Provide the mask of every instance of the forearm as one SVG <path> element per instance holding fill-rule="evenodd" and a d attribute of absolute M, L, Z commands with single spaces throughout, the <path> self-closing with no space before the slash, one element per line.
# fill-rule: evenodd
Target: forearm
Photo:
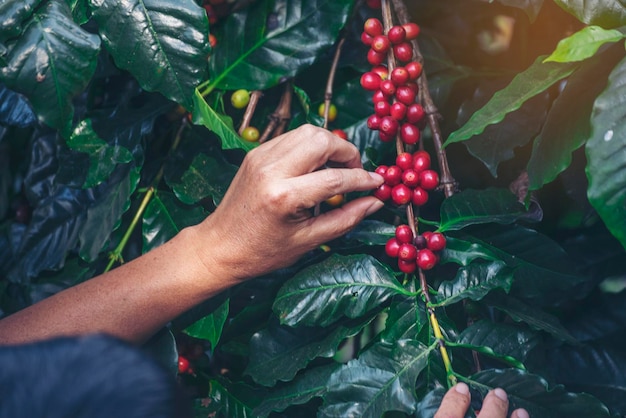
<path fill-rule="evenodd" d="M 61 335 L 78 335 L 97 332 L 107 333 L 135 343 L 143 342 L 175 317 L 233 284 L 231 279 L 218 266 L 208 272 L 206 266 L 198 257 L 195 251 L 195 230 L 189 227 L 170 241 L 146 254 L 107 273 L 68 289 L 14 314 L 0 321 L 0 344 L 12 344 L 33 341 Z"/>

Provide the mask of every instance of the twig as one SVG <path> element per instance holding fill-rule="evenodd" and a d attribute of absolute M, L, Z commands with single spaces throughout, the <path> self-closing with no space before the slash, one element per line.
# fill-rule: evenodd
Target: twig
<path fill-rule="evenodd" d="M 326 130 L 328 127 L 328 122 L 330 107 L 332 101 L 334 80 L 338 64 L 341 54 L 342 49 L 346 39 L 344 35 L 339 41 L 337 45 L 332 63 L 327 80 L 324 98 L 325 107 L 324 108 L 324 122 L 323 126 Z"/>
<path fill-rule="evenodd" d="M 263 92 L 259 90 L 255 90 L 250 93 L 250 99 L 243 116 L 242 122 L 239 128 L 238 132 L 241 137 L 244 130 L 249 126 L 256 109 L 258 103 L 263 94 Z"/>
<path fill-rule="evenodd" d="M 279 103 L 276 109 L 269 117 L 269 122 L 264 131 L 259 139 L 259 143 L 262 143 L 273 137 L 277 136 L 283 133 L 286 127 L 287 122 L 291 119 L 291 105 L 293 92 L 291 80 L 290 82 L 285 83 L 284 90 Z"/>

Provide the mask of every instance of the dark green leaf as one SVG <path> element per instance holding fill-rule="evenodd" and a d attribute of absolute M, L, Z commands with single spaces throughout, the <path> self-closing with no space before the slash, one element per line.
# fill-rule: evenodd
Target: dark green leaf
<path fill-rule="evenodd" d="M 543 0 L 497 0 L 502 4 L 507 6 L 514 7 L 521 9 L 527 14 L 531 22 L 535 20 L 541 9 L 543 4 Z"/>
<path fill-rule="evenodd" d="M 460 193 L 454 195 L 444 201 L 441 206 L 440 211 L 441 222 L 438 230 L 442 232 L 461 229 L 467 226 L 475 224 L 492 223 L 498 223 L 505 224 L 512 223 L 521 218 L 527 213 L 524 207 L 510 191 L 506 189 L 489 188 L 484 190 L 466 190 Z"/>
<path fill-rule="evenodd" d="M 334 254 L 324 261 L 307 268 L 298 273 L 281 288 L 272 306 L 282 323 L 292 326 L 301 325 L 313 325 L 326 326 L 336 321 L 345 315 L 350 318 L 356 318 L 377 307 L 394 295 L 410 293 L 399 285 L 390 269 L 369 255 L 341 256 Z"/>
<path fill-rule="evenodd" d="M 349 337 L 356 335 L 367 324 L 374 318 L 369 314 L 366 318 L 354 320 L 344 320 L 332 327 L 322 328 L 299 327 L 295 328 L 271 322 L 267 329 L 255 333 L 250 342 L 250 359 L 246 372 L 258 383 L 265 386 L 274 386 L 277 380 L 286 381 L 292 380 L 298 371 L 306 367 L 310 361 L 319 358 L 329 358 L 334 356 L 340 343 Z"/>
<path fill-rule="evenodd" d="M 317 415 L 321 417 L 365 416 L 379 417 L 388 411 L 399 411 L 407 413 L 413 413 L 417 399 L 415 397 L 415 383 L 422 370 L 426 367 L 429 355 L 436 346 L 427 347 L 414 340 L 399 340 L 395 344 L 383 343 L 377 343 L 372 346 L 357 359 L 351 361 L 334 373 L 330 379 L 324 405 Z"/>
<path fill-rule="evenodd" d="M 312 106 L 310 98 L 306 92 L 302 89 L 294 85 L 293 88 L 295 96 L 303 110 L 304 120 L 308 123 L 313 124 L 317 126 L 323 126 L 323 118 L 319 117 L 316 110 Z M 292 121 L 292 125 L 289 127 L 292 129 L 300 125 L 302 123 L 299 123 L 294 126 L 293 123 L 296 121 Z"/>
<path fill-rule="evenodd" d="M 0 84 L 0 124 L 10 126 L 27 127 L 32 125 L 37 121 L 37 117 L 28 101 L 23 96 L 8 89 L 2 84 Z"/>
<path fill-rule="evenodd" d="M 309 66 L 335 43 L 339 31 L 345 23 L 353 4 L 352 0 L 309 0 L 305 1 L 264 0 L 255 2 L 247 8 L 229 16 L 216 34 L 220 47 L 216 49 L 209 62 L 211 73 L 211 83 L 207 91 L 215 87 L 225 89 L 266 89 L 289 77 L 294 77 L 300 70 Z"/>
<path fill-rule="evenodd" d="M 35 9 L 42 0 L 9 0 L 7 1 L 3 1 L 0 5 L 0 42 L 1 42 L 18 35 L 23 31 L 22 23 L 31 16 Z"/>
<path fill-rule="evenodd" d="M 367 120 L 365 119 L 344 129 L 348 136 L 349 141 L 353 143 L 359 150 L 361 154 L 361 161 L 364 166 L 376 167 L 379 159 L 383 156 L 395 154 L 395 144 L 388 142 L 384 142 L 380 140 L 378 132 L 367 127 Z M 369 154 L 373 151 L 378 157 L 377 161 L 373 161 Z"/>
<path fill-rule="evenodd" d="M 516 76 L 507 87 L 495 93 L 488 103 L 473 115 L 468 122 L 456 131 L 450 134 L 444 145 L 464 141 L 482 132 L 488 126 L 502 121 L 507 114 L 518 109 L 528 100 L 547 89 L 559 80 L 570 75 L 576 68 L 578 64 L 572 63 L 563 64 L 559 63 L 541 63 L 544 57 L 540 57 L 530 67 Z"/>
<path fill-rule="evenodd" d="M 89 0 L 65 0 L 69 5 L 71 9 L 74 20 L 81 25 L 86 23 L 89 19 L 90 15 L 91 15 L 89 5 Z"/>
<path fill-rule="evenodd" d="M 201 416 L 205 417 L 213 415 L 215 416 L 217 412 L 221 413 L 218 416 L 233 418 L 256 418 L 252 411 L 260 402 L 263 398 L 263 394 L 256 392 L 251 388 L 243 384 L 229 384 L 227 381 L 209 380 L 209 389 L 207 398 L 199 399 L 196 404 L 196 416 Z"/>
<path fill-rule="evenodd" d="M 346 238 L 359 241 L 368 245 L 385 245 L 389 239 L 395 236 L 395 226 L 380 221 L 372 220 L 365 220 L 360 223 L 353 230 L 346 234 Z"/>
<path fill-rule="evenodd" d="M 159 332 L 152 336 L 150 340 L 143 344 L 141 348 L 143 352 L 147 354 L 158 362 L 170 372 L 172 376 L 176 376 L 178 372 L 178 354 L 175 337 L 169 328 L 162 328 Z"/>
<path fill-rule="evenodd" d="M 1 71 L 2 79 L 8 87 L 27 96 L 42 121 L 51 126 L 60 129 L 62 134 L 68 135 L 73 112 L 72 100 L 73 96 L 84 89 L 95 71 L 97 54 L 100 48 L 100 41 L 98 37 L 85 31 L 72 20 L 71 13 L 66 3 L 60 0 L 50 0 L 39 9 L 28 22 L 22 35 L 12 47 L 7 59 L 8 63 Z"/>
<path fill-rule="evenodd" d="M 470 377 L 468 383 L 484 395 L 490 390 L 499 387 L 507 391 L 509 402 L 509 409 L 525 408 L 532 417 L 554 418 L 578 416 L 583 417 L 610 417 L 607 408 L 598 400 L 590 395 L 567 392 L 562 385 L 551 386 L 546 380 L 539 376 L 515 369 L 506 369 L 504 370 L 485 370 Z"/>
<path fill-rule="evenodd" d="M 544 62 L 567 62 L 584 60 L 594 55 L 600 47 L 607 43 L 611 43 L 618 42 L 626 36 L 618 30 L 610 29 L 604 29 L 598 26 L 588 26 L 560 41 L 553 53 L 544 60 Z"/>
<path fill-rule="evenodd" d="M 584 144 L 591 134 L 591 124 L 590 119 L 593 103 L 605 86 L 609 74 L 617 62 L 623 55 L 623 47 L 618 45 L 582 64 L 580 68 L 570 76 L 565 87 L 553 104 L 540 134 L 535 140 L 531 157 L 527 166 L 530 190 L 537 190 L 554 179 L 571 164 L 572 152 Z"/>
<path fill-rule="evenodd" d="M 213 349 L 217 346 L 221 336 L 223 328 L 227 319 L 229 311 L 229 299 L 226 299 L 215 311 L 192 324 L 184 330 L 185 333 L 193 337 L 206 340 L 210 342 Z"/>
<path fill-rule="evenodd" d="M 89 0 L 94 19 L 98 24 L 102 39 L 118 67 L 130 71 L 146 91 L 156 91 L 190 109 L 192 109 L 194 89 L 208 75 L 206 62 L 210 47 L 208 43 L 208 22 L 206 11 L 192 0 L 131 0 L 127 1 L 105 0 Z"/>
<path fill-rule="evenodd" d="M 414 298 L 403 298 L 394 300 L 389 308 L 384 330 L 381 333 L 381 341 L 390 343 L 404 339 L 417 339 L 422 330 L 429 325 L 426 306 L 421 300 Z"/>
<path fill-rule="evenodd" d="M 452 262 L 464 266 L 468 266 L 472 261 L 477 260 L 494 261 L 500 259 L 495 253 L 489 250 L 489 248 L 479 243 L 456 238 L 457 237 L 447 236 L 446 248 L 441 254 L 441 262 L 443 263 Z"/>
<path fill-rule="evenodd" d="M 606 28 L 610 28 L 622 26 L 626 23 L 626 7 L 622 0 L 555 0 L 556 3 L 564 9 L 575 16 L 584 23 L 589 24 L 598 25 Z"/>
<path fill-rule="evenodd" d="M 443 387 L 438 387 L 427 394 L 421 400 L 417 405 L 414 417 L 417 418 L 433 418 L 440 406 L 446 391 Z"/>
<path fill-rule="evenodd" d="M 437 300 L 436 306 L 446 306 L 460 301 L 467 298 L 474 300 L 479 300 L 492 290 L 499 288 L 503 289 L 507 292 L 510 290 L 513 279 L 513 273 L 511 269 L 507 267 L 505 263 L 501 261 L 495 261 L 491 262 L 475 262 L 466 267 L 462 267 L 458 271 L 454 280 L 442 282 L 438 289 Z"/>
<path fill-rule="evenodd" d="M 337 106 L 337 118 L 333 125 L 344 127 L 354 125 L 360 122 L 364 122 L 372 113 L 373 106 L 372 97 L 372 93 L 362 88 L 360 84 L 360 78 L 355 78 L 338 86 L 333 94 L 332 102 Z"/>
<path fill-rule="evenodd" d="M 622 157 L 626 149 L 626 125 L 624 121 L 626 114 L 625 108 L 626 100 L 626 59 L 623 59 L 610 74 L 608 86 L 604 92 L 596 99 L 592 115 L 592 134 L 586 145 L 587 163 L 587 176 L 589 180 L 588 196 L 589 200 L 613 235 L 626 247 L 626 160 Z"/>

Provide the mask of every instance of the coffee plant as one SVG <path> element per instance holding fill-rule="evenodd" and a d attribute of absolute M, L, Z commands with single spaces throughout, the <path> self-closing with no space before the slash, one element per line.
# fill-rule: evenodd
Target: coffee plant
<path fill-rule="evenodd" d="M 525 407 L 532 417 L 605 417 L 626 415 L 626 292 L 626 52 L 626 6 L 617 0 L 422 0 L 418 1 L 294 0 L 4 0 L 0 5 L 0 309 L 4 316 L 113 268 L 166 242 L 184 227 L 200 222 L 219 204 L 246 151 L 306 122 L 324 127 L 358 146 L 365 168 L 385 175 L 386 184 L 376 191 L 386 207 L 346 235 L 306 255 L 294 266 L 242 283 L 176 319 L 143 347 L 171 370 L 192 397 L 197 417 L 307 416 L 432 417 L 448 387 L 461 380 L 471 387 L 474 402 L 467 416 L 474 416 L 486 391 L 499 386 L 507 390 L 512 408 Z M 328 211 L 355 197 L 349 194 L 324 201 L 315 211 Z"/>

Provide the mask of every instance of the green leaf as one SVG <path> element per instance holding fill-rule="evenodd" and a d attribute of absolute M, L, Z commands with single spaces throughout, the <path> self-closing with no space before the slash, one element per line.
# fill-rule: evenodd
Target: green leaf
<path fill-rule="evenodd" d="M 481 133 L 488 126 L 502 121 L 507 114 L 520 108 L 529 99 L 544 91 L 558 81 L 570 75 L 577 67 L 577 63 L 542 63 L 543 57 L 539 57 L 529 68 L 515 76 L 508 86 L 494 94 L 487 104 L 478 111 L 459 129 L 451 133 L 444 145 L 446 146 L 452 143 L 465 141 L 473 136 Z"/>
<path fill-rule="evenodd" d="M 400 340 L 393 344 L 385 343 L 377 343 L 372 346 L 357 359 L 349 362 L 332 375 L 329 382 L 324 404 L 318 413 L 318 417 L 337 417 L 356 416 L 379 417 L 388 411 L 398 411 L 411 414 L 415 409 L 416 400 L 415 393 L 415 383 L 420 373 L 427 366 L 429 356 L 436 344 L 427 347 L 414 340 Z"/>
<path fill-rule="evenodd" d="M 223 149 L 235 149 L 239 148 L 248 151 L 256 147 L 257 143 L 255 143 L 243 140 L 237 133 L 234 128 L 232 120 L 229 116 L 220 114 L 207 104 L 200 92 L 196 89 L 193 98 L 194 107 L 193 122 L 197 124 L 201 124 L 217 134 L 221 139 Z"/>
<path fill-rule="evenodd" d="M 391 343 L 404 339 L 413 339 L 418 340 L 418 337 L 424 328 L 428 328 L 429 322 L 426 306 L 420 299 L 414 298 L 396 298 L 392 303 L 388 310 L 388 315 L 385 323 L 385 327 L 380 336 L 381 341 Z"/>
<path fill-rule="evenodd" d="M 540 134 L 535 140 L 531 156 L 527 166 L 530 190 L 538 190 L 544 185 L 552 181 L 571 164 L 572 152 L 584 144 L 591 134 L 591 115 L 593 104 L 596 98 L 606 86 L 608 76 L 615 65 L 623 56 L 623 48 L 620 44 L 608 50 L 583 63 L 581 67 L 570 76 L 564 89 L 553 103 Z"/>
<path fill-rule="evenodd" d="M 577 416 L 598 418 L 610 416 L 607 408 L 598 400 L 590 395 L 567 392 L 562 385 L 551 386 L 544 378 L 518 369 L 508 369 L 500 370 L 493 369 L 480 372 L 472 376 L 468 380 L 469 385 L 485 396 L 489 390 L 499 387 L 507 392 L 510 410 L 521 408 L 525 408 L 531 417 L 554 418 Z"/>
<path fill-rule="evenodd" d="M 11 0 L 7 1 L 3 1 L 0 5 L 0 42 L 3 42 L 8 39 L 19 35 L 24 29 L 22 25 L 32 14 L 41 1 L 42 0 Z"/>
<path fill-rule="evenodd" d="M 604 29 L 598 26 L 588 26 L 560 41 L 553 53 L 544 60 L 544 62 L 563 62 L 582 61 L 594 55 L 600 47 L 607 43 L 611 43 L 619 41 L 626 36 L 618 30 L 610 29 Z"/>
<path fill-rule="evenodd" d="M 224 325 L 228 317 L 229 311 L 229 299 L 226 299 L 215 311 L 192 324 L 184 330 L 186 334 L 196 338 L 210 341 L 212 349 L 216 348 L 221 336 Z"/>
<path fill-rule="evenodd" d="M 193 104 L 192 99 L 195 87 L 207 76 L 207 66 L 206 62 L 210 48 L 208 41 L 208 22 L 206 11 L 192 0 L 89 0 L 93 16 L 98 25 L 101 38 L 119 68 L 129 71 L 146 91 L 156 91 L 190 109 Z"/>
<path fill-rule="evenodd" d="M 507 224 L 512 223 L 521 218 L 526 214 L 525 208 L 509 190 L 505 189 L 490 188 L 483 190 L 467 190 L 456 194 L 445 200 L 440 207 L 440 214 L 441 222 L 438 230 L 442 232 L 462 229 L 470 225 L 488 223 L 494 223 Z"/>
<path fill-rule="evenodd" d="M 497 261 L 492 262 L 476 262 L 459 269 L 455 278 L 450 281 L 444 281 L 439 287 L 437 293 L 437 301 L 433 306 L 446 306 L 460 301 L 467 298 L 474 300 L 480 300 L 488 293 L 497 288 L 503 289 L 507 292 L 510 290 L 513 279 L 512 270 L 506 266 L 505 262 Z"/>
<path fill-rule="evenodd" d="M 266 89 L 275 85 L 287 78 L 295 76 L 299 71 L 308 67 L 334 44 L 340 29 L 344 26 L 353 5 L 352 0 L 298 0 L 294 1 L 278 0 L 261 0 L 238 12 L 231 14 L 215 34 L 220 43 L 209 61 L 212 78 L 207 92 L 216 87 L 227 90 L 244 88 L 249 90 Z"/>
<path fill-rule="evenodd" d="M 332 373 L 334 373 L 340 365 L 336 363 L 332 363 L 327 365 L 307 370 L 292 381 L 289 385 L 283 386 L 267 395 L 260 405 L 253 410 L 254 416 L 265 417 L 274 411 L 278 412 L 282 412 L 290 406 L 303 404 L 309 401 L 315 397 L 322 397 L 327 391 L 328 381 Z"/>
<path fill-rule="evenodd" d="M 623 59 L 610 74 L 608 86 L 604 92 L 596 99 L 592 115 L 592 134 L 586 145 L 586 152 L 588 164 L 586 170 L 589 181 L 588 194 L 589 200 L 613 235 L 626 247 L 626 160 L 622 158 L 626 148 L 626 124 L 624 124 L 626 99 L 626 59 Z"/>
<path fill-rule="evenodd" d="M 251 338 L 249 363 L 246 369 L 245 373 L 249 375 L 258 383 L 265 386 L 274 386 L 277 380 L 284 381 L 292 380 L 300 370 L 305 368 L 313 360 L 317 358 L 329 358 L 335 355 L 341 342 L 359 332 L 373 319 L 374 315 L 369 316 L 355 320 L 343 320 L 331 327 L 318 327 L 314 328 L 306 327 L 299 327 L 295 328 L 271 322 L 268 328 L 255 333 Z"/>
<path fill-rule="evenodd" d="M 369 255 L 341 256 L 334 254 L 324 261 L 309 267 L 301 271 L 283 285 L 275 299 L 273 308 L 282 323 L 292 326 L 301 325 L 313 325 L 326 326 L 336 321 L 345 315 L 350 318 L 356 318 L 377 307 L 395 294 L 410 294 L 399 285 L 390 269 Z"/>
<path fill-rule="evenodd" d="M 395 226 L 380 221 L 372 220 L 364 220 L 358 224 L 355 228 L 346 235 L 346 239 L 356 240 L 368 245 L 385 245 L 389 239 L 395 236 Z"/>
<path fill-rule="evenodd" d="M 106 141 L 102 140 L 93 129 L 91 120 L 87 119 L 80 122 L 74 130 L 66 143 L 71 149 L 88 154 L 90 163 L 89 170 L 83 187 L 89 188 L 99 184 L 108 178 L 117 165 L 130 162 L 133 158 L 132 154 L 127 148 L 117 145 L 109 146 Z"/>
<path fill-rule="evenodd" d="M 446 236 L 446 248 L 441 254 L 441 263 L 445 263 L 452 262 L 464 266 L 468 266 L 473 261 L 478 259 L 480 260 L 491 261 L 500 260 L 500 257 L 488 248 L 480 243 L 457 238 L 452 236 Z"/>
<path fill-rule="evenodd" d="M 42 121 L 53 127 L 61 130 L 61 135 L 68 136 L 73 113 L 72 98 L 86 87 L 96 68 L 96 60 L 100 47 L 99 37 L 85 31 L 73 21 L 69 8 L 66 3 L 60 0 L 50 0 L 38 9 L 27 23 L 24 32 L 12 46 L 7 58 L 7 65 L 1 69 L 1 77 L 8 87 L 27 96 Z"/>
<path fill-rule="evenodd" d="M 73 17 L 76 22 L 81 25 L 85 24 L 89 19 L 91 15 L 89 7 L 89 0 L 64 0 L 67 2 L 71 9 Z"/>
<path fill-rule="evenodd" d="M 622 0 L 554 0 L 558 5 L 576 17 L 585 24 L 592 25 L 598 25 L 607 28 L 614 28 L 626 25 L 626 7 Z"/>
<path fill-rule="evenodd" d="M 258 405 L 265 395 L 243 384 L 233 384 L 225 380 L 220 379 L 219 381 L 213 379 L 208 382 L 209 388 L 207 398 L 197 399 L 195 407 L 195 416 L 199 417 L 218 416 L 233 418 L 257 418 L 253 413 L 253 409 Z"/>

